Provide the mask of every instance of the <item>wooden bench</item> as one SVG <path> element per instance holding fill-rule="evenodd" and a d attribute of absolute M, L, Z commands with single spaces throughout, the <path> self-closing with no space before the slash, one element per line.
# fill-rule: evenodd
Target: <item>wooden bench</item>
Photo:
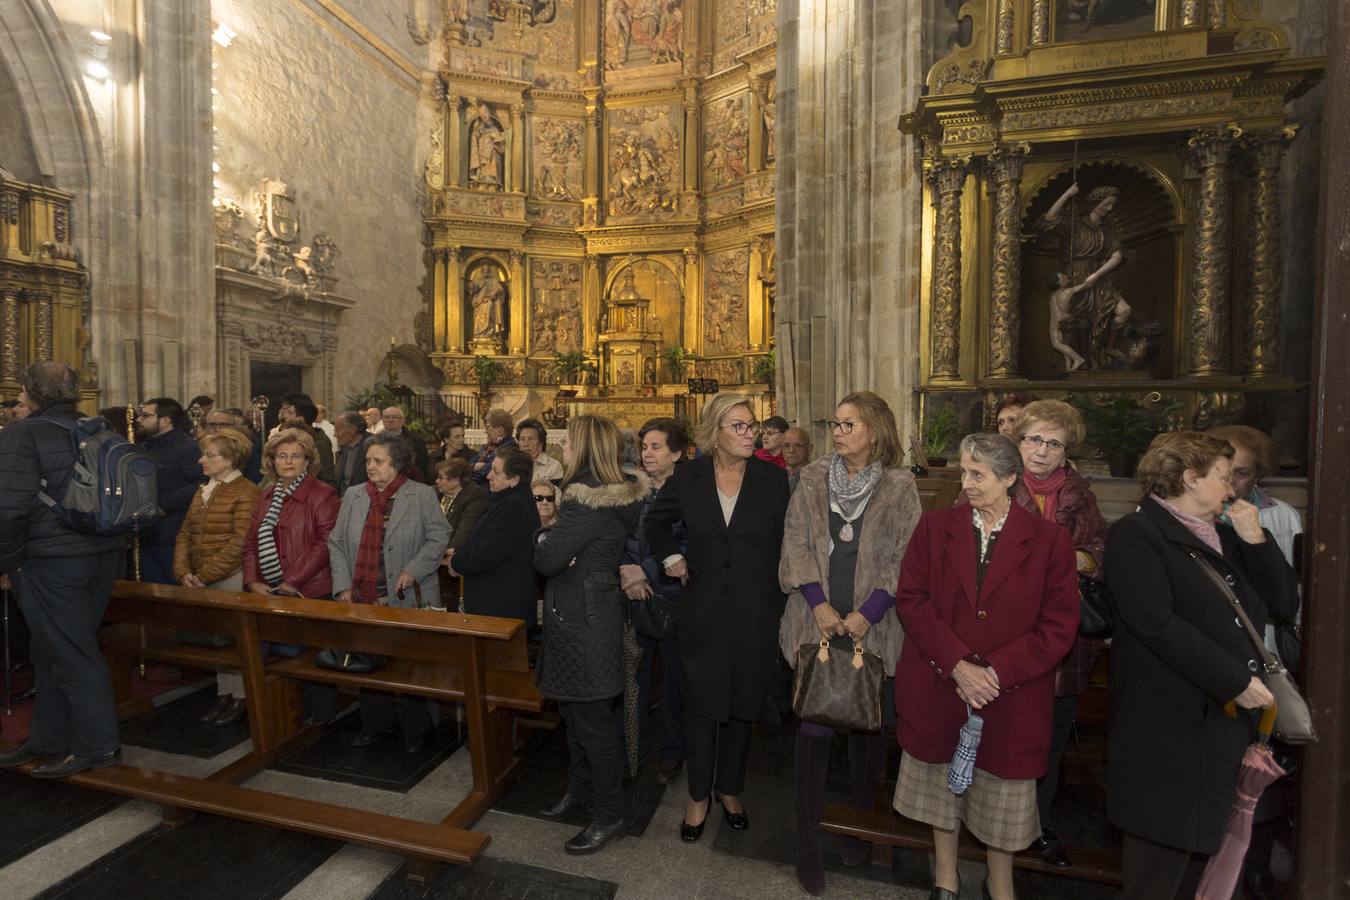
<path fill-rule="evenodd" d="M 544 706 L 528 666 L 524 624 L 520 620 L 187 588 L 120 581 L 115 585 L 99 641 L 109 662 L 120 716 L 144 712 L 147 702 L 131 698 L 131 675 L 140 658 L 211 670 L 239 669 L 246 684 L 251 752 L 203 780 L 116 766 L 79 776 L 74 782 L 147 799 L 173 810 L 203 811 L 301 831 L 402 854 L 416 861 L 470 864 L 487 846 L 489 835 L 468 831 L 514 779 L 519 768 L 512 728 L 517 715 L 538 715 Z M 320 682 L 463 702 L 467 721 L 473 788 L 438 826 L 246 789 L 237 785 L 317 737 L 323 729 L 301 726 L 301 689 L 303 682 Z M 316 648 L 293 658 L 262 659 L 264 641 L 387 655 L 390 663 L 370 673 L 336 672 L 315 666 Z M 234 639 L 230 646 L 218 647 L 181 643 L 176 629 L 223 634 Z M 414 877 L 426 877 L 431 871 L 425 864 L 409 866 Z"/>

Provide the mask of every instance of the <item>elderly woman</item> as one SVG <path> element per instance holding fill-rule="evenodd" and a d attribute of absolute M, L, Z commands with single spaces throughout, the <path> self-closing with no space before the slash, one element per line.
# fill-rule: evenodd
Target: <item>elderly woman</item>
<path fill-rule="evenodd" d="M 566 853 L 589 854 L 624 834 L 623 779 L 623 745 L 615 726 L 615 701 L 624 691 L 622 637 L 626 605 L 617 573 L 627 537 L 639 518 L 640 503 L 650 487 L 646 478 L 627 475 L 622 466 L 622 434 L 614 424 L 600 416 L 582 415 L 570 421 L 564 451 L 566 462 L 561 509 L 556 525 L 539 533 L 534 553 L 535 568 L 548 579 L 542 641 L 537 667 L 537 682 L 542 695 L 556 700 L 566 725 L 570 762 L 568 784 L 564 798 L 541 814 L 556 820 L 591 803 L 594 812 L 590 824 L 565 844 Z"/>
<path fill-rule="evenodd" d="M 559 510 L 557 496 L 558 490 L 553 481 L 548 479 L 535 479 L 531 485 L 532 497 L 539 515 L 541 527 L 546 528 L 552 527 L 559 519 Z"/>
<path fill-rule="evenodd" d="M 537 587 L 535 582 L 532 537 L 541 524 L 531 493 L 530 480 L 534 464 L 527 455 L 512 447 L 502 447 L 493 457 L 488 477 L 489 495 L 487 509 L 475 523 L 466 544 L 450 554 L 448 566 L 451 575 L 463 577 L 463 612 L 474 614 L 499 616 L 522 619 L 530 629 L 537 624 Z"/>
<path fill-rule="evenodd" d="M 835 649 L 851 654 L 855 640 L 878 654 L 892 673 L 899 659 L 903 635 L 899 620 L 893 615 L 895 583 L 904 551 L 922 511 L 913 476 L 899 468 L 903 456 L 894 417 L 885 401 L 869 391 L 844 396 L 831 423 L 834 453 L 803 468 L 787 512 L 779 579 L 789 598 L 780 629 L 779 646 L 790 664 L 795 667 L 799 646 L 828 638 Z M 814 896 L 823 893 L 825 885 L 819 842 L 819 827 L 832 734 L 832 728 L 803 720 L 797 736 L 795 770 L 797 801 L 797 877 L 803 889 Z M 887 755 L 883 728 L 879 733 L 849 733 L 849 803 L 869 810 Z M 851 838 L 840 853 L 845 866 L 856 867 L 868 858 L 868 844 Z"/>
<path fill-rule="evenodd" d="M 1279 466 L 1279 452 L 1270 436 L 1255 428 L 1244 425 L 1227 425 L 1211 428 L 1207 433 L 1228 442 L 1236 450 L 1232 462 L 1232 484 L 1234 496 L 1257 507 L 1261 526 L 1270 532 L 1290 565 L 1295 566 L 1294 552 L 1296 537 L 1303 532 L 1301 516 L 1293 506 L 1272 496 L 1260 485 L 1263 479 L 1277 473 Z"/>
<path fill-rule="evenodd" d="M 1014 424 L 1018 416 L 1025 407 L 1036 399 L 1027 394 L 1011 394 L 1003 397 L 995 408 L 995 425 L 998 433 L 1017 440 Z"/>
<path fill-rule="evenodd" d="M 786 600 L 776 583 L 789 490 L 785 470 L 753 457 L 757 423 L 745 396 L 719 393 L 703 409 L 697 436 L 703 456 L 675 470 L 645 518 L 646 534 L 667 575 L 685 583 L 677 633 L 683 674 L 688 800 L 680 838 L 696 842 L 703 834 L 714 788 L 729 826 L 742 831 L 750 824 L 739 796 L 743 788 L 752 724 L 760 717 L 776 665 L 778 628 Z M 673 531 L 677 520 L 685 523 L 688 549 L 681 551 Z"/>
<path fill-rule="evenodd" d="M 961 890 L 956 864 L 961 823 L 987 847 L 988 871 L 982 895 L 995 900 L 1013 900 L 1012 863 L 1014 853 L 1030 845 L 1039 834 L 1035 782 L 1047 769 L 1056 669 L 1072 646 L 1079 620 L 1079 597 L 1073 543 L 1067 530 L 1013 502 L 1012 496 L 1023 467 L 1016 443 L 1001 434 L 973 434 L 960 443 L 961 484 L 968 504 L 924 513 L 904 555 L 896 605 L 906 636 L 896 672 L 895 700 L 902 757 L 893 806 L 903 815 L 932 825 L 935 845 L 935 900 L 956 900 Z M 948 788 L 949 768 L 962 726 L 972 712 L 983 718 L 983 729 L 970 786 L 959 797 Z"/>
<path fill-rule="evenodd" d="M 399 435 L 387 429 L 369 438 L 365 454 L 366 482 L 347 489 L 337 522 L 328 540 L 335 600 L 345 602 L 415 608 L 418 589 L 426 605 L 435 605 L 439 594 L 437 570 L 452 533 L 432 487 L 410 480 L 408 473 L 416 464 L 412 449 Z M 384 692 L 361 690 L 361 729 L 351 746 L 361 748 L 394 731 L 396 717 L 402 727 L 406 752 L 419 752 L 432 725 L 426 700 L 419 698 L 399 698 Z"/>
<path fill-rule="evenodd" d="M 498 449 L 507 448 L 518 449 L 516 441 L 512 436 L 513 421 L 511 415 L 503 409 L 495 408 L 488 411 L 484 423 L 486 440 L 471 463 L 472 477 L 479 484 L 486 484 L 493 464 L 494 457 Z M 533 479 L 527 478 L 527 482 Z"/>
<path fill-rule="evenodd" d="M 240 473 L 252 454 L 252 442 L 244 433 L 232 428 L 207 431 L 199 443 L 202 453 L 199 463 L 208 481 L 199 488 L 189 507 L 176 540 L 174 558 L 174 578 L 186 587 L 240 592 L 243 588 L 242 551 L 260 489 Z M 239 673 L 221 671 L 217 676 L 218 702 L 201 716 L 201 722 L 224 726 L 237 721 L 246 714 L 244 683 Z"/>
<path fill-rule="evenodd" d="M 1197 432 L 1176 432 L 1157 436 L 1138 465 L 1138 477 L 1146 495 L 1137 510 L 1116 522 L 1107 537 L 1106 574 L 1116 611 L 1111 660 L 1107 815 L 1125 833 L 1122 855 L 1124 898 L 1158 900 L 1192 895 L 1205 857 L 1218 850 L 1233 802 L 1241 758 L 1254 737 L 1254 717 L 1242 711 L 1267 707 L 1274 699 L 1259 677 L 1259 658 L 1244 628 L 1238 627 L 1227 597 L 1210 579 L 1207 566 L 1225 579 L 1258 633 L 1271 615 L 1291 618 L 1298 602 L 1294 575 L 1274 539 L 1261 527 L 1258 508 L 1245 500 L 1234 500 L 1226 512 L 1231 525 L 1219 520 L 1233 494 L 1231 482 L 1233 447 L 1224 439 Z M 1223 710 L 1231 702 L 1242 709 L 1234 717 Z"/>
<path fill-rule="evenodd" d="M 1078 410 L 1059 400 L 1036 400 L 1026 405 L 1013 424 L 1013 438 L 1019 442 L 1024 471 L 1014 493 L 1014 503 L 1067 529 L 1073 541 L 1080 580 L 1100 581 L 1107 525 L 1099 511 L 1094 492 L 1068 460 L 1070 452 L 1084 440 L 1087 431 Z M 1100 641 L 1079 637 L 1056 673 L 1052 742 L 1048 768 L 1037 789 L 1038 810 L 1043 830 L 1033 845 L 1045 863 L 1063 868 L 1071 865 L 1071 860 L 1048 822 L 1057 786 L 1060 766 L 1071 735 L 1079 698 L 1086 689 L 1100 648 Z"/>
<path fill-rule="evenodd" d="M 457 549 L 465 545 L 476 521 L 487 508 L 488 494 L 472 480 L 469 464 L 461 458 L 452 457 L 437 464 L 435 485 L 440 494 L 440 508 L 452 530 L 448 548 Z"/>

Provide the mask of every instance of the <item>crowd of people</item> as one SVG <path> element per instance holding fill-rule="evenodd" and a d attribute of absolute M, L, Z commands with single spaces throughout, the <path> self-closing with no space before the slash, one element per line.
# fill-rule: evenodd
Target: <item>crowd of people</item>
<path fill-rule="evenodd" d="M 748 398 L 724 393 L 708 399 L 692 432 L 675 418 L 655 418 L 630 435 L 602 416 L 574 416 L 555 449 L 542 423 L 491 409 L 482 447 L 467 448 L 462 423 L 450 423 L 432 447 L 409 432 L 402 408 L 326 413 L 303 393 L 283 397 L 277 429 L 255 435 L 246 416 L 196 397 L 197 428 L 170 397 L 142 403 L 135 434 L 157 465 L 161 519 L 141 537 L 141 577 L 168 585 L 441 609 L 441 577 L 460 578 L 463 612 L 521 619 L 539 636 L 537 687 L 561 712 L 569 751 L 567 790 L 544 818 L 584 812 L 591 822 L 565 844 L 568 853 L 592 853 L 625 834 L 625 756 L 654 757 L 658 782 L 687 778 L 681 840 L 700 841 L 715 800 L 730 829 L 751 827 L 743 796 L 753 729 L 770 699 L 780 658 L 796 667 L 803 644 L 852 655 L 858 644 L 884 662 L 882 729 L 848 732 L 848 803 L 870 809 L 894 739 L 901 750 L 894 809 L 932 828 L 936 900 L 960 896 L 957 853 L 962 826 L 988 849 L 983 897 L 1011 900 L 1013 855 L 1031 846 L 1053 867 L 1073 864 L 1053 827 L 1053 798 L 1079 704 L 1104 642 L 1078 633 L 1083 589 L 1103 584 L 1113 597 L 1107 817 L 1125 833 L 1122 856 L 1126 898 L 1190 897 L 1204 857 L 1218 850 L 1255 711 L 1272 702 L 1247 639 L 1197 558 L 1221 572 L 1258 630 L 1297 618 L 1296 512 L 1260 487 L 1278 465 L 1270 437 L 1246 426 L 1159 434 L 1139 464 L 1140 506 L 1109 528 L 1071 455 L 1089 439 L 1079 412 L 1063 401 L 1013 395 L 998 405 L 995 433 L 973 433 L 959 441 L 960 498 L 954 507 L 923 512 L 892 410 L 879 395 L 861 391 L 842 397 L 827 427 L 829 450 L 816 458 L 808 432 L 776 416 L 758 423 Z M 95 636 L 122 553 L 120 541 L 74 534 L 37 497 L 68 479 L 73 453 L 57 420 L 75 420 L 79 385 L 67 367 L 39 362 L 24 371 L 23 418 L 0 430 L 0 567 L 32 625 L 39 701 L 28 743 L 0 758 L 5 767 L 45 757 L 35 774 L 56 777 L 117 760 L 117 730 Z M 819 837 L 833 727 L 801 720 L 795 746 L 797 878 L 812 896 L 826 889 Z M 406 751 L 418 751 L 432 727 L 434 710 L 422 699 L 363 690 L 357 747 L 400 733 Z M 633 622 L 640 643 L 639 710 L 661 691 L 660 736 L 644 714 L 633 733 L 623 721 L 625 623 Z M 248 699 L 237 673 L 221 672 L 210 720 L 224 726 L 245 714 Z M 963 732 L 977 722 L 980 737 L 969 779 L 956 790 L 954 761 Z M 326 723 L 338 713 L 335 689 L 315 687 L 305 695 L 308 720 Z M 852 838 L 840 850 L 845 866 L 863 865 L 869 845 Z M 270 644 L 265 653 L 294 656 L 304 648 Z"/>

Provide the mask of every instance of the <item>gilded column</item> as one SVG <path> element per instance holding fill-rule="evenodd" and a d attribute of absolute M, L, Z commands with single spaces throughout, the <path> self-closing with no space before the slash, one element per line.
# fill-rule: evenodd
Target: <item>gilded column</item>
<path fill-rule="evenodd" d="M 1228 0 L 1208 0 L 1208 27 L 1211 29 L 1222 29 L 1226 28 L 1228 24 L 1227 7 Z"/>
<path fill-rule="evenodd" d="M 1279 316 L 1281 273 L 1281 229 L 1279 177 L 1283 154 L 1297 130 L 1291 126 L 1275 132 L 1255 135 L 1243 143 L 1250 157 L 1253 177 L 1250 181 L 1250 199 L 1248 217 L 1246 332 L 1246 371 L 1249 378 L 1258 379 L 1279 376 Z"/>
<path fill-rule="evenodd" d="M 1229 186 L 1231 153 L 1234 139 L 1242 133 L 1234 125 L 1226 129 L 1207 129 L 1194 135 L 1189 142 L 1199 173 L 1199 178 L 1190 315 L 1190 375 L 1226 374 L 1229 370 L 1230 320 L 1230 217 Z"/>
<path fill-rule="evenodd" d="M 991 290 L 988 354 L 988 374 L 993 377 L 1015 377 L 1019 374 L 1021 257 L 1020 204 L 1023 163 L 1030 146 L 1024 144 L 998 148 L 989 155 L 986 167 L 989 191 L 994 200 L 994 217 L 993 266 Z"/>
<path fill-rule="evenodd" d="M 599 257 L 588 255 L 584 258 L 583 309 L 584 351 L 593 355 L 598 353 L 598 345 L 601 292 L 599 265 Z"/>
<path fill-rule="evenodd" d="M 1041 46 L 1049 43 L 1049 34 L 1050 10 L 1051 0 L 1033 0 L 1031 15 L 1031 43 L 1035 46 Z"/>
<path fill-rule="evenodd" d="M 1195 27 L 1201 25 L 1201 6 L 1202 0 L 1182 0 L 1180 14 L 1180 23 L 1182 27 Z"/>
<path fill-rule="evenodd" d="M 703 293 L 699 270 L 699 253 L 695 247 L 687 247 L 683 249 L 684 266 L 684 311 L 683 348 L 696 354 L 702 352 L 702 332 L 703 316 L 702 301 Z"/>
<path fill-rule="evenodd" d="M 583 220 L 585 225 L 591 227 L 598 226 L 601 218 L 599 214 L 600 197 L 602 193 L 600 185 L 600 162 L 602 155 L 602 111 L 599 107 L 599 89 L 587 89 L 583 159 Z"/>
<path fill-rule="evenodd" d="M 525 311 L 527 291 L 522 251 L 510 250 L 510 267 L 511 289 L 509 299 L 509 346 L 511 354 L 523 354 L 527 324 Z"/>
<path fill-rule="evenodd" d="M 446 352 L 449 345 L 449 338 L 447 314 L 447 268 L 446 251 L 442 248 L 435 248 L 432 252 L 434 261 L 432 287 L 433 285 L 432 308 L 434 335 L 433 340 L 433 349 L 437 352 Z"/>
<path fill-rule="evenodd" d="M 17 288 L 7 287 L 0 289 L 0 381 L 15 383 L 19 380 L 21 367 L 20 342 L 19 292 Z"/>
<path fill-rule="evenodd" d="M 935 197 L 936 210 L 931 298 L 932 376 L 933 380 L 959 380 L 961 300 L 961 241 L 962 235 L 961 196 L 971 157 L 933 159 L 926 174 Z"/>
<path fill-rule="evenodd" d="M 448 353 L 463 354 L 465 344 L 463 307 L 464 303 L 462 295 L 461 250 L 460 246 L 452 246 L 444 251 L 445 266 L 444 311 Z"/>
<path fill-rule="evenodd" d="M 43 291 L 35 294 L 35 359 L 45 361 L 53 360 L 53 299 L 50 292 Z"/>
<path fill-rule="evenodd" d="M 445 182 L 447 186 L 462 187 L 466 184 L 466 173 L 467 161 L 464 144 L 464 132 L 462 120 L 463 98 L 455 95 L 447 95 L 445 110 L 443 114 L 446 125 L 445 134 L 445 145 L 447 164 Z"/>
<path fill-rule="evenodd" d="M 683 163 L 683 179 L 681 190 L 686 193 L 696 192 L 699 188 L 700 137 L 701 129 L 699 111 L 698 80 L 691 78 L 681 81 L 684 91 L 683 109 L 685 116 L 685 133 Z"/>
<path fill-rule="evenodd" d="M 511 137 L 508 192 L 524 192 L 524 162 L 525 138 L 523 112 L 523 104 L 512 104 L 510 108 Z"/>
<path fill-rule="evenodd" d="M 1014 17 L 1014 0 L 999 0 L 997 9 L 996 54 L 1012 53 L 1015 22 Z"/>

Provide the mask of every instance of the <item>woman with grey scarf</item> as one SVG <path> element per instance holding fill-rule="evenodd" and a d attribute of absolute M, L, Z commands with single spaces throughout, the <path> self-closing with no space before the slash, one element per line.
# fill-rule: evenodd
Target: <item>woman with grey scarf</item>
<path fill-rule="evenodd" d="M 782 590 L 790 594 L 780 628 L 780 648 L 790 664 L 795 665 L 800 645 L 828 639 L 834 648 L 852 653 L 855 641 L 883 658 L 886 672 L 894 672 L 904 633 L 893 611 L 901 559 L 922 511 L 914 478 L 900 467 L 902 454 L 894 416 L 885 401 L 871 392 L 857 392 L 843 398 L 830 425 L 835 453 L 804 468 L 788 509 L 779 572 Z M 811 895 L 823 894 L 825 883 L 819 844 L 819 830 L 832 728 L 802 720 L 796 743 L 795 777 L 797 800 L 798 851 L 797 874 L 801 887 Z M 883 731 L 849 734 L 849 800 L 853 806 L 869 809 L 888 752 Z M 851 838 L 840 853 L 845 866 L 859 866 L 869 857 L 869 845 Z M 893 725 L 894 708 L 889 699 L 894 679 L 887 678 L 882 700 L 886 724 Z"/>

